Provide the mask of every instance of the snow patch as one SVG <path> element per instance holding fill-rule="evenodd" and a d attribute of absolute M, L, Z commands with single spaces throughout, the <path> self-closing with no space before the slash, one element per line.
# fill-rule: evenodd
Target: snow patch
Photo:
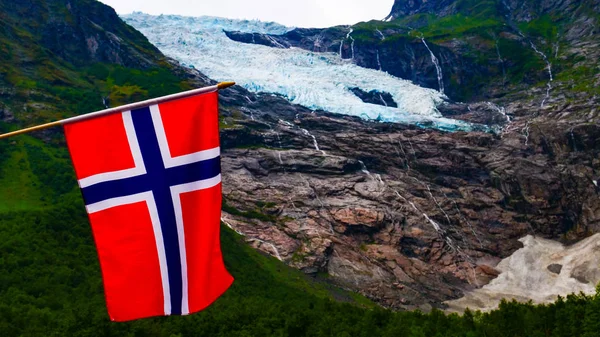
<path fill-rule="evenodd" d="M 536 237 L 529 235 L 519 240 L 523 243 L 524 247 L 518 250 L 509 257 L 501 261 L 496 268 L 501 274 L 484 287 L 465 294 L 463 298 L 446 302 L 449 306 L 448 311 L 461 312 L 467 308 L 486 311 L 495 309 L 503 298 L 521 301 L 527 301 L 531 299 L 534 303 L 547 303 L 555 301 L 559 295 L 564 297 L 569 294 L 582 292 L 590 295 L 595 293 L 595 286 L 600 280 L 600 272 L 597 267 L 600 263 L 600 233 L 588 238 L 570 247 L 566 247 L 557 242 Z M 552 265 L 558 265 L 563 266 L 558 275 L 547 268 Z"/>

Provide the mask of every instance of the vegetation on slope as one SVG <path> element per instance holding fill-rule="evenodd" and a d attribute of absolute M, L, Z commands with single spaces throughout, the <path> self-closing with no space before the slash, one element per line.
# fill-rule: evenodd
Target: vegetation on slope
<path fill-rule="evenodd" d="M 504 301 L 499 310 L 489 313 L 467 312 L 464 316 L 443 314 L 439 309 L 427 314 L 416 312 L 394 312 L 378 307 L 366 299 L 311 278 L 271 257 L 265 256 L 245 244 L 242 237 L 223 226 L 222 243 L 226 266 L 236 279 L 231 289 L 211 307 L 200 313 L 185 317 L 152 318 L 128 323 L 110 323 L 105 307 L 101 277 L 90 228 L 65 147 L 53 147 L 33 137 L 21 136 L 0 144 L 2 163 L 0 174 L 0 301 L 0 336 L 325 336 L 596 336 L 600 328 L 600 291 L 596 296 L 572 295 L 553 304 L 538 306 Z M 257 206 L 261 207 L 269 204 L 258 201 Z"/>
<path fill-rule="evenodd" d="M 437 310 L 427 314 L 416 312 L 394 312 L 377 307 L 337 302 L 334 298 L 353 301 L 347 293 L 320 283 L 314 283 L 300 272 L 289 268 L 274 258 L 264 256 L 243 243 L 243 239 L 227 228 L 223 227 L 222 242 L 226 265 L 236 279 L 232 288 L 212 306 L 203 312 L 185 317 L 152 318 L 128 323 L 111 323 L 106 313 L 98 264 L 83 206 L 73 192 L 67 192 L 59 203 L 36 210 L 13 210 L 0 212 L 0 288 L 0 335 L 5 336 L 360 336 L 596 336 L 600 328 L 600 292 L 595 296 L 571 296 L 554 304 L 541 306 L 504 301 L 499 310 L 487 314 L 467 312 L 464 316 L 446 315 Z"/>
<path fill-rule="evenodd" d="M 591 51 L 598 45 L 597 34 L 589 33 L 577 38 L 572 37 L 583 22 L 599 22 L 600 14 L 586 1 L 566 12 L 556 12 L 545 7 L 543 12 L 539 2 L 528 1 L 522 7 L 510 10 L 497 0 L 476 1 L 472 0 L 456 0 L 456 1 L 422 4 L 427 8 L 418 13 L 400 17 L 389 22 L 373 21 L 359 23 L 353 27 L 353 37 L 356 41 L 355 49 L 365 48 L 379 51 L 384 68 L 392 73 L 397 69 L 390 68 L 390 62 L 407 57 L 403 53 L 409 43 L 418 44 L 421 37 L 425 38 L 433 51 L 441 61 L 447 91 L 451 98 L 459 101 L 480 100 L 512 92 L 519 92 L 532 87 L 545 87 L 549 79 L 545 57 L 551 63 L 555 81 L 553 87 L 558 88 L 568 97 L 578 97 L 582 95 L 598 95 L 599 91 L 596 61 L 596 53 Z M 513 12 L 531 10 L 531 15 L 526 19 L 518 19 L 520 15 Z M 433 77 L 429 82 L 420 84 L 435 88 L 437 83 Z M 589 50 L 573 46 L 577 43 L 588 46 Z M 531 43 L 544 55 L 537 53 Z"/>
<path fill-rule="evenodd" d="M 29 125 L 101 109 L 107 104 L 115 106 L 149 97 L 156 97 L 190 88 L 189 82 L 173 75 L 173 68 L 166 59 L 143 35 L 121 21 L 112 9 L 96 1 L 88 0 L 73 2 L 58 0 L 28 1 L 0 1 L 0 86 L 0 110 L 5 109 L 13 112 L 15 119 L 12 124 Z"/>
<path fill-rule="evenodd" d="M 598 336 L 600 317 L 600 297 L 573 296 L 548 306 L 534 306 L 530 304 L 503 303 L 500 310 L 489 314 L 469 313 L 462 317 L 434 311 L 430 314 L 394 312 L 378 307 L 367 300 L 310 278 L 272 258 L 264 256 L 247 246 L 240 237 L 224 227 L 222 241 L 226 265 L 236 279 L 233 287 L 208 310 L 186 317 L 153 318 L 124 324 L 110 322 L 106 313 L 100 271 L 88 221 L 62 136 L 57 132 L 51 139 L 22 136 L 0 142 L 0 336 L 299 336 L 558 336 Z M 0 110 L 10 110 L 16 119 L 0 124 L 0 131 L 4 132 L 24 124 L 32 124 L 103 108 L 102 98 L 107 98 L 111 106 L 166 94 L 188 88 L 190 83 L 176 75 L 164 59 L 139 33 L 118 22 L 111 27 L 127 43 L 129 52 L 141 61 L 113 62 L 107 58 L 91 59 L 85 48 L 76 48 L 71 39 L 84 26 L 98 34 L 104 33 L 96 24 L 114 20 L 101 4 L 88 0 L 69 2 L 56 0 L 26 1 L 0 1 Z M 454 17 L 469 32 L 483 21 Z M 443 21 L 428 33 L 428 37 L 445 36 Z M 49 16 L 59 23 L 55 28 L 44 25 Z M 257 211 L 242 214 L 254 217 L 266 216 Z M 94 24 L 82 19 L 82 15 L 97 18 Z M 56 31 L 68 31 L 66 35 L 55 35 Z M 72 9 L 65 11 L 67 2 Z"/>

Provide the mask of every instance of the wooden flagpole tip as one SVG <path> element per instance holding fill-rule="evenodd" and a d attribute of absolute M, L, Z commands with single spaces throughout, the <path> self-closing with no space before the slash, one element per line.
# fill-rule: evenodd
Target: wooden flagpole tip
<path fill-rule="evenodd" d="M 0 139 L 2 139 L 22 134 L 34 131 L 42 130 L 61 125 L 61 121 L 55 121 L 57 122 L 53 122 L 24 129 L 3 134 L 0 135 Z"/>
<path fill-rule="evenodd" d="M 219 90 L 227 88 L 232 86 L 236 84 L 235 82 L 221 82 L 217 84 L 217 86 Z"/>
<path fill-rule="evenodd" d="M 164 102 L 209 92 L 214 92 L 215 88 L 214 85 L 209 87 L 195 89 L 184 92 L 178 93 L 144 101 L 107 109 L 65 119 L 12 132 L 4 134 L 0 134 L 0 139 L 2 139 L 33 131 L 41 130 L 52 127 L 72 123 L 105 115 L 119 112 L 137 109 Z M 235 82 L 221 82 L 216 85 L 217 89 L 224 89 L 235 85 Z"/>

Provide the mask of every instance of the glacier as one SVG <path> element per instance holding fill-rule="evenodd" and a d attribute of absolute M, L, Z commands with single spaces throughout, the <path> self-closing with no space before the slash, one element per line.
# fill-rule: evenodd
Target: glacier
<path fill-rule="evenodd" d="M 226 36 L 223 30 L 278 35 L 283 34 L 293 29 L 276 23 L 253 20 L 241 20 L 212 17 L 188 17 L 172 15 L 161 15 L 157 16 L 136 12 L 122 16 L 123 20 L 141 32 L 166 55 L 175 59 L 185 66 L 192 67 L 216 81 L 234 81 L 251 92 L 281 95 L 293 103 L 301 105 L 310 109 L 360 117 L 367 120 L 411 124 L 448 131 L 470 131 L 485 127 L 443 117 L 436 107 L 446 99 L 444 94 L 432 89 L 424 88 L 381 71 L 356 66 L 351 59 L 343 60 L 338 54 L 312 52 L 297 48 L 282 49 L 233 41 Z M 365 103 L 351 92 L 349 88 L 359 88 L 365 91 L 389 92 L 398 104 L 397 108 Z"/>

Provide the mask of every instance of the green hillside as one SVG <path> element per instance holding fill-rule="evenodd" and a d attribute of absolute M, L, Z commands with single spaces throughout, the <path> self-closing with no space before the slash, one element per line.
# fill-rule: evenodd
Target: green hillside
<path fill-rule="evenodd" d="M 357 50 L 366 47 L 379 50 L 382 55 L 381 62 L 389 67 L 388 71 L 396 76 L 402 74 L 401 69 L 395 60 L 402 57 L 403 46 L 410 42 L 418 42 L 421 37 L 434 47 L 433 51 L 441 57 L 446 87 L 451 98 L 459 101 L 480 100 L 521 91 L 535 86 L 544 87 L 548 81 L 547 60 L 551 65 L 554 78 L 553 88 L 558 89 L 570 100 L 575 100 L 583 96 L 594 96 L 599 94 L 597 58 L 598 34 L 582 32 L 582 22 L 598 20 L 598 3 L 591 0 L 551 2 L 540 0 L 522 1 L 517 8 L 509 8 L 509 1 L 491 0 L 482 1 L 466 0 L 449 1 L 409 2 L 418 4 L 422 9 L 412 14 L 399 16 L 389 22 L 373 21 L 359 23 L 353 26 Z M 377 29 L 387 35 L 384 39 L 377 33 Z"/>
<path fill-rule="evenodd" d="M 263 256 L 246 245 L 240 236 L 223 227 L 222 242 L 227 268 L 237 278 L 230 290 L 208 309 L 200 313 L 185 317 L 152 318 L 129 323 L 114 323 L 109 320 L 105 309 L 99 268 L 83 206 L 72 192 L 66 192 L 53 206 L 43 205 L 37 209 L 0 211 L 0 289 L 0 336 L 7 336 L 596 336 L 600 328 L 600 293 L 594 297 L 572 296 L 553 305 L 535 307 L 529 304 L 503 303 L 500 310 L 488 314 L 468 313 L 461 317 L 455 314 L 447 316 L 436 310 L 429 314 L 414 312 L 392 312 L 373 305 L 366 299 L 313 280 L 270 257 Z"/>
<path fill-rule="evenodd" d="M 121 21 L 112 9 L 94 0 L 71 2 L 63 0 L 35 0 L 31 1 L 0 1 L 0 84 L 0 110 L 8 110 L 14 117 L 11 127 L 35 124 L 97 110 L 104 108 L 103 99 L 112 107 L 150 97 L 156 97 L 190 88 L 190 82 L 173 75 L 173 68 L 166 59 L 143 35 Z"/>
<path fill-rule="evenodd" d="M 501 310 L 488 314 L 445 315 L 436 310 L 429 314 L 389 311 L 376 306 L 366 299 L 313 279 L 255 251 L 245 244 L 242 237 L 223 226 L 222 242 L 227 269 L 237 278 L 230 290 L 206 311 L 186 317 L 153 318 L 129 323 L 112 323 L 106 313 L 99 267 L 89 225 L 64 149 L 50 147 L 35 138 L 24 136 L 2 146 L 2 207 L 0 213 L 0 336 L 322 336 L 597 336 L 600 326 L 600 292 L 596 297 L 574 296 L 552 305 L 535 307 L 529 304 L 503 303 Z M 16 184 L 23 184 L 26 188 L 14 194 Z"/>
<path fill-rule="evenodd" d="M 503 303 L 501 310 L 486 314 L 446 315 L 436 310 L 428 314 L 417 312 L 393 312 L 379 307 L 365 298 L 330 285 L 325 277 L 312 278 L 250 248 L 240 236 L 223 226 L 222 243 L 226 266 L 236 279 L 231 289 L 206 311 L 186 317 L 153 318 L 129 323 L 110 323 L 105 307 L 100 270 L 89 224 L 61 131 L 57 130 L 0 141 L 0 336 L 369 336 L 597 336 L 600 329 L 600 297 L 573 296 L 556 304 L 537 307 L 529 304 Z M 93 0 L 30 0 L 16 1 L 0 0 L 0 132 L 87 112 L 103 108 L 103 97 L 113 106 L 175 92 L 199 85 L 185 77 L 139 33 L 122 22 L 111 9 Z"/>

